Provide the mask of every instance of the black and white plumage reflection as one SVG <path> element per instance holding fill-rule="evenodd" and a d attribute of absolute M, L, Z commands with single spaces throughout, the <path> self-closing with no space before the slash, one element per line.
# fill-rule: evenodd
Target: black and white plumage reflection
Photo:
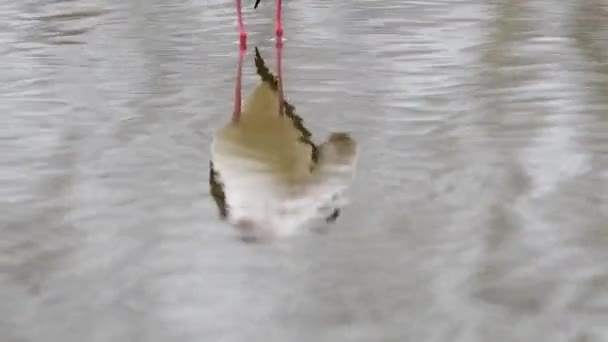
<path fill-rule="evenodd" d="M 257 48 L 255 52 L 255 64 L 260 81 L 240 109 L 240 83 L 243 53 L 240 57 L 235 96 L 235 110 L 231 121 L 214 134 L 211 150 L 209 181 L 212 196 L 217 205 L 220 217 L 236 227 L 241 237 L 247 241 L 268 240 L 293 235 L 312 222 L 331 223 L 340 217 L 340 210 L 347 202 L 346 193 L 353 179 L 358 152 L 356 141 L 348 133 L 332 133 L 325 142 L 317 146 L 312 140 L 311 134 L 304 126 L 303 120 L 295 111 L 295 107 L 282 98 L 280 77 L 275 77 L 267 68 Z M 281 57 L 281 46 L 277 45 L 277 58 Z"/>

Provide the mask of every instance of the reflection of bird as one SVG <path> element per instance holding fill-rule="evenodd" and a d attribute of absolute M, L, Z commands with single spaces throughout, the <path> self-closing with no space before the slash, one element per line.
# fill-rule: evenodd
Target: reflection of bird
<path fill-rule="evenodd" d="M 241 0 L 236 0 L 237 19 L 240 41 L 241 49 L 246 47 L 247 34 L 244 25 L 242 15 L 242 5 Z M 275 33 L 278 41 L 282 38 L 283 34 L 283 29 L 281 17 L 282 11 L 282 0 L 277 0 L 276 5 L 276 12 Z M 256 0 L 254 8 L 257 8 L 261 0 Z"/>
<path fill-rule="evenodd" d="M 311 133 L 304 127 L 302 119 L 295 113 L 295 108 L 286 101 L 280 101 L 280 82 L 269 71 L 256 47 L 255 65 L 261 80 L 240 111 L 240 99 L 235 102 L 235 113 L 231 122 L 215 134 L 211 148 L 210 179 L 211 192 L 220 212 L 220 216 L 236 226 L 245 240 L 257 240 L 289 235 L 305 224 L 318 218 L 325 218 L 327 222 L 333 222 L 339 217 L 341 206 L 345 204 L 344 193 L 352 180 L 357 153 L 356 142 L 347 133 L 333 133 L 325 143 L 317 147 L 311 140 Z M 237 89 L 239 86 L 241 73 L 239 68 L 237 79 Z"/>

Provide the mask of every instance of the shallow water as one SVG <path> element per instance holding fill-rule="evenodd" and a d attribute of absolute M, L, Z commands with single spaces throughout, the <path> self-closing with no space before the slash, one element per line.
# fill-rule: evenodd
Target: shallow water
<path fill-rule="evenodd" d="M 608 3 L 602 0 L 559 1 L 541 0 L 483 1 L 469 0 L 285 1 L 284 89 L 315 138 L 340 130 L 352 132 L 361 150 L 350 203 L 326 234 L 305 234 L 268 244 L 243 244 L 218 216 L 207 186 L 210 136 L 230 119 L 238 47 L 232 1 L 98 1 L 4 0 L 0 2 L 0 57 L 5 67 L 0 73 L 0 106 L 4 119 L 0 137 L 0 340 L 4 342 L 43 341 L 351 341 L 608 341 L 608 88 Z M 255 86 L 252 48 L 257 45 L 272 65 L 274 4 L 268 0 L 255 12 L 250 0 L 244 13 L 250 48 L 245 65 L 244 95 Z"/>

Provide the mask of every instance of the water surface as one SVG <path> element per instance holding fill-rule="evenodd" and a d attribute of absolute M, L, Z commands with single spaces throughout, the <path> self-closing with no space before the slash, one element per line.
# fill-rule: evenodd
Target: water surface
<path fill-rule="evenodd" d="M 285 37 L 284 64 L 286 94 L 319 141 L 333 131 L 350 131 L 361 150 L 350 203 L 326 234 L 306 234 L 269 244 L 243 244 L 218 216 L 207 185 L 211 135 L 230 119 L 238 50 L 235 17 L 232 1 L 0 0 L 0 60 L 0 108 L 3 113 L 0 147 L 0 338 L 3 342 L 42 341 L 370 341 L 608 341 L 608 25 L 608 6 L 604 0 L 557 1 L 547 0 L 480 1 L 476 0 L 284 1 Z M 253 0 L 245 10 L 250 49 L 245 65 L 244 94 L 256 84 L 251 47 L 257 45 L 272 65 L 274 5 L 269 0 L 253 12 Z"/>

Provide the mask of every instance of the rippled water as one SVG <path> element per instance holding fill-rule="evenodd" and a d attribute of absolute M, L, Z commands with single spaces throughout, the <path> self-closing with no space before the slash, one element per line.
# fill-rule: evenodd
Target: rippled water
<path fill-rule="evenodd" d="M 305 234 L 267 244 L 245 244 L 235 238 L 234 229 L 220 221 L 209 192 L 208 167 L 211 136 L 230 119 L 238 50 L 233 1 L 5 0 L 0 1 L 0 90 L 3 123 L 0 135 L 0 333 L 2 342 L 41 341 L 507 341 L 608 341 L 608 52 L 608 3 L 602 0 L 420 1 L 396 0 L 284 1 L 285 44 L 283 65 L 286 93 L 316 138 L 337 130 L 350 131 L 361 149 L 349 204 L 326 234 Z M 250 49 L 256 44 L 266 56 L 273 56 L 273 1 L 267 0 L 254 12 L 252 0 L 244 4 Z M 250 92 L 256 81 L 251 50 L 245 59 L 244 92 Z"/>

